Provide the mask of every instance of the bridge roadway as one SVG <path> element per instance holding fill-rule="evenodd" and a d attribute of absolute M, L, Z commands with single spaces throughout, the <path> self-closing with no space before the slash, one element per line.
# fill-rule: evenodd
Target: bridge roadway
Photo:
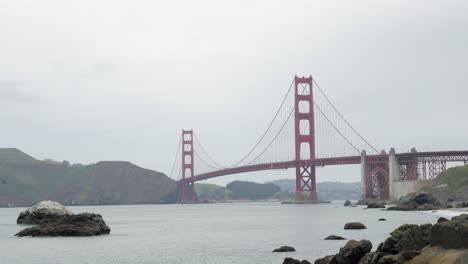
<path fill-rule="evenodd" d="M 345 157 L 322 158 L 311 160 L 290 161 L 258 164 L 223 169 L 196 175 L 193 177 L 182 179 L 178 182 L 183 183 L 195 182 L 226 175 L 227 175 L 257 171 L 294 168 L 298 165 L 303 166 L 316 166 L 320 167 L 334 165 L 340 165 L 361 164 L 361 156 L 349 156 Z M 468 150 L 466 151 L 446 151 L 424 152 L 413 152 L 396 154 L 397 159 L 400 161 L 407 161 L 416 159 L 426 161 L 437 161 L 456 162 L 458 161 L 468 163 Z M 388 161 L 389 154 L 381 154 L 377 155 L 366 155 L 366 162 L 384 162 Z"/>

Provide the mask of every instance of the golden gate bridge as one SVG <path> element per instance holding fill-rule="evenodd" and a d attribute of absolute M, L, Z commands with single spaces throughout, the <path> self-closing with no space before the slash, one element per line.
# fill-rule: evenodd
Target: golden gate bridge
<path fill-rule="evenodd" d="M 468 151 L 447 151 L 396 153 L 393 149 L 388 153 L 378 150 L 355 129 L 339 111 L 312 77 L 299 77 L 295 76 L 274 116 L 255 144 L 237 161 L 231 164 L 222 164 L 214 159 L 205 149 L 193 130 L 182 130 L 177 151 L 170 174 L 171 178 L 176 179 L 181 187 L 181 201 L 185 203 L 198 202 L 194 187 L 195 182 L 232 174 L 266 170 L 295 168 L 296 182 L 296 200 L 318 200 L 316 189 L 316 167 L 336 165 L 361 164 L 361 179 L 364 199 L 391 199 L 396 187 L 393 183 L 420 180 L 431 180 L 447 168 L 446 162 L 461 162 L 468 163 Z"/>

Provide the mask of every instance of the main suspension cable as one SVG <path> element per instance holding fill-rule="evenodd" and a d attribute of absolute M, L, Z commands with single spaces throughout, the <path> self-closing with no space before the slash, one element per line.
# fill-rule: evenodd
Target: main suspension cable
<path fill-rule="evenodd" d="M 177 159 L 178 155 L 179 157 L 179 153 L 182 143 L 181 145 L 182 137 L 183 136 L 180 136 L 178 146 L 175 157 L 174 158 L 171 170 L 170 176 L 172 177 L 174 175 L 172 175 L 174 170 Z"/>
<path fill-rule="evenodd" d="M 236 163 L 230 166 L 230 167 L 234 167 L 238 165 L 250 156 L 259 145 L 265 137 L 268 131 L 269 131 L 277 117 L 278 117 L 279 113 L 287 99 L 289 94 L 290 93 L 294 83 L 295 79 L 293 79 L 287 92 L 283 99 L 283 100 L 276 113 L 274 117 L 270 123 L 269 124 L 267 128 L 260 138 L 250 151 L 240 160 Z"/>
<path fill-rule="evenodd" d="M 373 146 L 357 132 L 354 128 L 346 119 L 338 110 L 328 97 L 323 91 L 320 87 L 318 83 L 313 78 L 313 82 L 317 87 L 320 92 L 332 107 L 338 114 L 343 120 L 359 137 L 370 147 L 377 153 L 379 153 L 377 149 Z"/>

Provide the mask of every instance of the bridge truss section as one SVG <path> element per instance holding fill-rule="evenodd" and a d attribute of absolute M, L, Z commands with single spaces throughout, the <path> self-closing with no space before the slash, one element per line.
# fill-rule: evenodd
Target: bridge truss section
<path fill-rule="evenodd" d="M 447 162 L 463 162 L 465 165 L 468 164 L 468 153 L 466 152 L 452 151 L 454 152 L 444 152 L 422 153 L 415 152 L 408 154 L 399 155 L 398 160 L 400 167 L 400 174 L 402 180 L 431 180 L 436 178 L 439 174 L 447 169 Z"/>

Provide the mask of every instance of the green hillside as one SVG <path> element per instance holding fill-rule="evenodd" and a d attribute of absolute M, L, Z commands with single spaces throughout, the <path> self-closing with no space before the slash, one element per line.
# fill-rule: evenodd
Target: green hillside
<path fill-rule="evenodd" d="M 447 184 L 449 188 L 455 189 L 455 190 L 463 187 L 468 186 L 468 165 L 464 165 L 466 166 L 461 166 L 450 168 L 447 170 L 438 175 L 436 179 L 436 185 L 445 184 Z"/>
<path fill-rule="evenodd" d="M 40 161 L 35 159 L 27 154 L 15 148 L 0 148 L 0 162 L 4 163 L 13 164 L 35 164 L 40 163 Z"/>
<path fill-rule="evenodd" d="M 70 166 L 68 162 L 60 163 L 39 161 L 16 149 L 0 149 L 0 206 L 28 206 L 41 200 L 50 199 L 66 204 L 87 205 L 112 204 L 132 204 L 176 202 L 176 183 L 162 173 L 141 168 L 128 162 L 100 162 L 90 165 Z"/>
<path fill-rule="evenodd" d="M 442 200 L 452 199 L 457 200 L 468 200 L 468 165 L 464 165 L 466 166 L 461 166 L 450 168 L 443 172 L 439 174 L 435 180 L 435 186 L 427 190 L 436 195 Z"/>

